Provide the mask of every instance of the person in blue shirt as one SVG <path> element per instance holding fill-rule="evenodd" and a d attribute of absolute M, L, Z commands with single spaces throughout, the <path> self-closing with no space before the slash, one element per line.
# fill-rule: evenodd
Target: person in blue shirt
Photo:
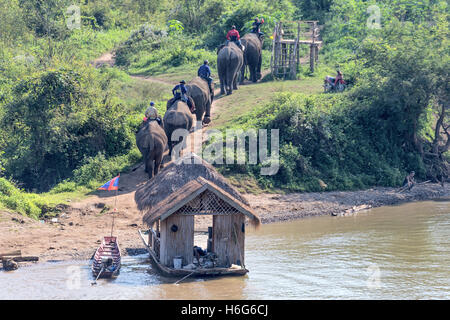
<path fill-rule="evenodd" d="M 208 82 L 208 84 L 211 95 L 213 94 L 212 83 L 213 79 L 211 76 L 211 69 L 210 69 L 208 60 L 205 60 L 203 65 L 198 69 L 198 76 Z"/>
<path fill-rule="evenodd" d="M 174 97 L 171 101 L 170 99 L 170 105 L 174 102 L 179 99 L 187 104 L 191 111 L 192 112 L 196 111 L 195 110 L 194 104 L 193 104 L 191 99 L 187 96 L 187 90 L 185 86 L 186 83 L 185 80 L 181 80 L 179 84 L 175 86 L 172 90 Z"/>
<path fill-rule="evenodd" d="M 171 90 L 174 96 L 175 100 L 180 99 L 185 102 L 187 103 L 188 100 L 186 95 L 187 91 L 185 86 L 186 82 L 183 80 Z"/>

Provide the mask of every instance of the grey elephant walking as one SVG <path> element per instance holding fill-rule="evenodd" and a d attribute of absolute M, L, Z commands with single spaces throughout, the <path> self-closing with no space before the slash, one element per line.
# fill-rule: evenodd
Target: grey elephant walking
<path fill-rule="evenodd" d="M 168 139 L 169 155 L 172 155 L 172 151 L 174 146 L 185 141 L 187 134 L 191 129 L 194 121 L 192 115 L 191 111 L 186 103 L 180 100 L 176 100 L 169 106 L 164 116 L 163 120 L 164 124 L 164 128 Z M 173 141 L 173 133 L 178 129 L 184 129 L 186 135 L 178 136 L 176 141 Z"/>
<path fill-rule="evenodd" d="M 252 82 L 256 82 L 261 79 L 262 50 L 263 41 L 260 39 L 256 33 L 250 33 L 241 38 L 241 43 L 245 46 L 244 59 L 244 65 L 241 71 L 240 84 L 242 84 L 244 80 L 244 75 L 246 67 L 248 66 L 250 74 L 250 79 Z"/>
<path fill-rule="evenodd" d="M 196 77 L 186 86 L 187 90 L 187 95 L 193 99 L 195 104 L 196 110 L 195 112 L 197 121 L 201 121 L 205 124 L 210 123 L 211 112 L 211 108 L 213 97 L 214 92 L 211 93 L 209 87 L 208 82 L 200 77 Z M 214 90 L 214 88 L 211 89 Z"/>
<path fill-rule="evenodd" d="M 238 81 L 244 61 L 243 52 L 234 42 L 230 42 L 219 50 L 217 60 L 217 65 L 220 82 L 221 90 L 221 94 L 225 94 L 225 91 L 228 95 L 232 94 L 232 91 L 238 89 Z"/>
<path fill-rule="evenodd" d="M 140 129 L 136 135 L 136 143 L 140 151 L 144 158 L 145 170 L 148 174 L 150 179 L 158 173 L 162 160 L 164 151 L 167 149 L 168 140 L 165 132 L 162 126 L 155 120 L 145 123 Z"/>

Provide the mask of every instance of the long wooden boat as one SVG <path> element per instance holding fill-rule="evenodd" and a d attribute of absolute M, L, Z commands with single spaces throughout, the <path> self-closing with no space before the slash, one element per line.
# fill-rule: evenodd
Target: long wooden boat
<path fill-rule="evenodd" d="M 148 242 L 148 237 L 145 236 L 141 230 L 138 230 L 141 238 L 149 254 L 152 265 L 156 270 L 164 276 L 169 277 L 181 277 L 185 276 L 200 277 L 229 276 L 243 276 L 250 271 L 245 268 L 225 268 L 221 267 L 207 268 L 185 269 L 176 269 L 168 267 L 162 264 L 157 257 L 156 253 L 151 247 Z"/>
<path fill-rule="evenodd" d="M 94 277 L 103 278 L 109 278 L 118 276 L 120 270 L 121 264 L 121 256 L 120 249 L 118 243 L 117 237 L 111 236 L 105 236 L 102 241 L 101 245 L 96 251 L 93 258 L 92 270 Z"/>

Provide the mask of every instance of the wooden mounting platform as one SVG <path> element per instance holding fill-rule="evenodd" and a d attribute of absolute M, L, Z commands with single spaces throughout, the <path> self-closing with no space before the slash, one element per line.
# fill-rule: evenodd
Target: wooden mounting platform
<path fill-rule="evenodd" d="M 322 45 L 322 41 L 319 40 L 320 29 L 318 25 L 318 21 L 303 21 L 280 21 L 276 23 L 273 34 L 273 38 L 271 62 L 271 69 L 273 77 L 279 77 L 292 79 L 296 79 L 300 64 L 300 45 L 308 45 L 310 49 L 310 70 L 314 73 L 315 65 L 318 61 L 318 53 L 319 49 Z"/>

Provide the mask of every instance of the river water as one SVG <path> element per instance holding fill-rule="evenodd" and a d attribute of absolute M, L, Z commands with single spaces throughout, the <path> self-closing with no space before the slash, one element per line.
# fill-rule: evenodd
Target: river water
<path fill-rule="evenodd" d="M 430 201 L 374 209 L 348 217 L 316 217 L 285 223 L 265 224 L 258 230 L 247 229 L 246 248 L 246 266 L 251 272 L 246 276 L 205 280 L 199 279 L 186 280 L 178 285 L 173 284 L 177 279 L 163 278 L 152 271 L 146 255 L 123 258 L 120 276 L 113 280 L 100 280 L 94 286 L 88 261 L 49 262 L 23 267 L 13 272 L 0 272 L 0 299 L 108 299 L 112 298 L 127 299 L 450 299 L 450 201 Z"/>

